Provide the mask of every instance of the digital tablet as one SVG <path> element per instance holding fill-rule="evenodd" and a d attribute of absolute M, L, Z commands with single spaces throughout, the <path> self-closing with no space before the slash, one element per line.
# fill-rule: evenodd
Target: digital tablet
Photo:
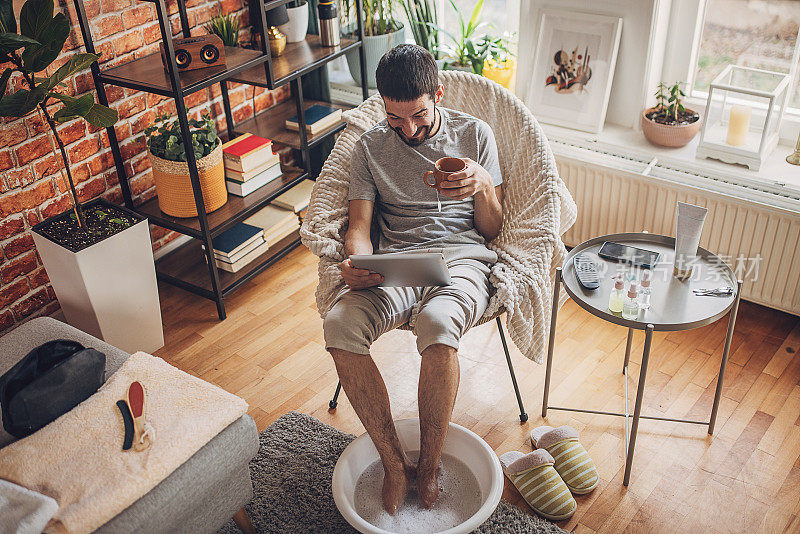
<path fill-rule="evenodd" d="M 418 287 L 451 285 L 451 278 L 443 254 L 439 253 L 418 253 L 402 252 L 370 255 L 351 255 L 349 259 L 354 267 L 378 273 L 384 276 L 384 281 L 379 286 L 392 287 Z"/>

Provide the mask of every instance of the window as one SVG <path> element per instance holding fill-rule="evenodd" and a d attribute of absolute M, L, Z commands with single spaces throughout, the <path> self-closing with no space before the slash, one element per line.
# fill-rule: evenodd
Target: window
<path fill-rule="evenodd" d="M 705 11 L 692 88 L 692 93 L 698 96 L 704 96 L 711 81 L 729 64 L 757 68 L 792 75 L 793 79 L 789 94 L 789 108 L 800 108 L 800 78 L 797 74 L 798 66 L 798 29 L 800 25 L 800 2 L 789 0 L 708 0 Z"/>
<path fill-rule="evenodd" d="M 494 36 L 499 36 L 505 33 L 510 34 L 519 31 L 519 0 L 484 0 L 481 21 L 491 24 L 490 28 L 484 28 L 484 32 L 479 31 L 478 33 L 489 33 Z M 439 0 L 440 6 L 440 11 L 443 15 L 440 19 L 442 26 L 454 35 L 458 37 L 458 17 L 449 0 Z M 468 22 L 478 0 L 452 0 L 460 12 L 465 22 Z"/>

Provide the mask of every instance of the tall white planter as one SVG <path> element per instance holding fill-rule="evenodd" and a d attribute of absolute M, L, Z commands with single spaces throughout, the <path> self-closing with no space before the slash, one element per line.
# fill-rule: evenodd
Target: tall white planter
<path fill-rule="evenodd" d="M 384 54 L 394 47 L 404 42 L 404 29 L 401 25 L 401 28 L 393 33 L 376 36 L 365 36 L 363 45 L 365 53 L 366 64 L 367 82 L 369 88 L 377 88 L 375 73 L 379 61 Z M 359 57 L 359 51 L 357 49 L 346 52 L 346 57 L 351 75 L 357 84 L 361 85 L 361 73 Z M 352 33 L 356 30 L 351 26 L 347 29 L 346 34 Z"/>
<path fill-rule="evenodd" d="M 303 41 L 306 35 L 308 26 L 309 6 L 305 2 L 302 6 L 293 8 L 287 8 L 287 12 L 289 17 L 289 22 L 285 24 L 278 26 L 279 30 L 287 36 L 287 43 L 291 43 Z"/>
<path fill-rule="evenodd" d="M 33 228 L 33 239 L 68 323 L 125 351 L 132 353 L 139 350 L 151 353 L 164 346 L 163 329 L 148 222 L 132 212 L 128 214 L 142 219 L 133 226 L 78 252 L 72 252 L 37 232 L 42 223 Z"/>

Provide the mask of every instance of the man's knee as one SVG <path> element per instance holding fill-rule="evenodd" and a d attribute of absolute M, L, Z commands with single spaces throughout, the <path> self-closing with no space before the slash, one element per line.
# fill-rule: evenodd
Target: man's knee
<path fill-rule="evenodd" d="M 328 313 L 323 321 L 323 329 L 326 348 L 336 357 L 331 349 L 338 349 L 342 351 L 363 355 L 369 353 L 369 347 L 374 339 L 372 320 L 365 312 L 357 307 L 345 306 L 338 302 Z"/>
<path fill-rule="evenodd" d="M 462 327 L 457 318 L 452 315 L 429 309 L 423 308 L 419 313 L 416 319 L 414 330 L 417 337 L 417 343 L 420 354 L 430 347 L 438 345 L 443 345 L 451 348 L 457 350 L 462 332 Z"/>

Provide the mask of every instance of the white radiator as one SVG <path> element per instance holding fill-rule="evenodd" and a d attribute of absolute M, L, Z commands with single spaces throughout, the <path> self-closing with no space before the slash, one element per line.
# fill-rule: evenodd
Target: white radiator
<path fill-rule="evenodd" d="M 568 246 L 574 246 L 592 237 L 613 233 L 646 231 L 666 235 L 674 235 L 676 202 L 681 201 L 707 207 L 709 212 L 704 225 L 700 245 L 723 257 L 744 281 L 742 298 L 800 316 L 800 199 L 791 194 L 777 194 L 767 186 L 744 188 L 739 184 L 727 183 L 719 178 L 690 173 L 628 156 L 579 150 L 572 146 L 551 141 L 560 174 L 573 196 L 578 208 L 578 220 L 563 238 Z"/>

